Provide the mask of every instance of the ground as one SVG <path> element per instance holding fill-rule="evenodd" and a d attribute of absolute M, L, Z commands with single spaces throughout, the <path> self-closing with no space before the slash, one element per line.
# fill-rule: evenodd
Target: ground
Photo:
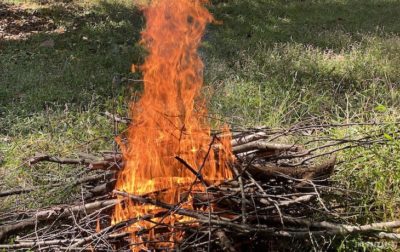
<path fill-rule="evenodd" d="M 364 192 L 351 209 L 361 215 L 364 221 L 393 219 L 399 216 L 400 184 L 400 159 L 395 154 L 400 150 L 400 143 L 396 139 L 400 114 L 400 0 L 231 0 L 226 1 L 214 1 L 210 9 L 218 21 L 208 27 L 201 50 L 205 65 L 206 83 L 203 94 L 211 97 L 209 105 L 215 127 L 221 118 L 233 127 L 255 126 L 286 127 L 299 123 L 352 123 L 369 122 L 384 123 L 385 126 L 359 126 L 336 129 L 329 133 L 336 136 L 380 131 L 389 145 L 343 151 L 339 157 L 341 164 L 337 166 L 335 180 L 338 186 Z M 43 185 L 81 171 L 74 167 L 53 165 L 27 166 L 26 159 L 38 152 L 65 156 L 111 148 L 114 136 L 118 133 L 103 112 L 109 111 L 123 115 L 127 113 L 127 102 L 138 95 L 140 73 L 130 73 L 131 63 L 139 66 L 146 54 L 139 42 L 144 19 L 138 7 L 131 1 L 96 0 L 92 1 L 76 0 L 64 1 L 2 0 L 0 9 L 0 188 L 13 188 L 19 186 Z M 24 208 L 73 200 L 72 192 L 77 189 L 66 187 L 56 191 L 43 191 L 27 194 L 23 200 L 11 198 L 3 199 L 2 209 Z M 122 78 L 120 83 L 111 82 L 115 76 Z"/>

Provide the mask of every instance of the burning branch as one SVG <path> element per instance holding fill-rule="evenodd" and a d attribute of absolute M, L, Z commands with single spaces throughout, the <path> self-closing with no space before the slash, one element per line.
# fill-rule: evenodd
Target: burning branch
<path fill-rule="evenodd" d="M 325 219 L 336 218 L 341 210 L 329 201 L 336 198 L 341 199 L 350 192 L 343 193 L 329 189 L 329 183 L 326 179 L 332 174 L 336 161 L 334 156 L 325 160 L 318 158 L 310 159 L 301 167 L 286 166 L 289 162 L 298 163 L 311 156 L 298 155 L 311 149 L 315 149 L 313 156 L 340 149 L 349 144 L 354 145 L 355 141 L 334 141 L 322 144 L 331 148 L 317 148 L 314 144 L 320 141 L 307 142 L 313 146 L 307 149 L 307 143 L 300 148 L 290 148 L 267 155 L 254 144 L 254 148 L 238 154 L 234 166 L 237 171 L 234 178 L 215 184 L 202 176 L 202 171 L 191 166 L 182 158 L 175 159 L 192 177 L 193 187 L 187 186 L 180 194 L 181 201 L 173 203 L 160 200 L 157 196 L 173 189 L 168 187 L 137 195 L 117 190 L 112 193 L 115 181 L 115 174 L 111 164 L 117 162 L 123 167 L 123 161 L 120 153 L 104 151 L 102 155 L 91 155 L 79 154 L 80 158 L 89 160 L 80 164 L 87 167 L 90 162 L 105 162 L 105 173 L 96 174 L 82 178 L 68 180 L 68 186 L 83 185 L 85 198 L 89 202 L 79 205 L 55 206 L 49 209 L 0 216 L 0 220 L 3 224 L 0 228 L 0 238 L 4 240 L 11 236 L 36 227 L 34 232 L 22 236 L 12 245 L 0 245 L 4 249 L 39 248 L 71 250 L 75 249 L 89 250 L 92 245 L 98 250 L 130 248 L 132 234 L 144 241 L 135 246 L 147 245 L 150 249 L 164 246 L 172 234 L 185 233 L 181 239 L 167 245 L 187 249 L 214 246 L 231 251 L 240 251 L 242 246 L 239 241 L 255 235 L 266 242 L 287 238 L 303 239 L 311 234 L 315 237 L 335 237 L 351 235 L 360 235 L 374 239 L 399 240 L 399 235 L 392 232 L 400 226 L 398 221 L 360 225 L 314 220 L 301 217 L 316 211 Z M 117 223 L 111 223 L 110 214 L 116 203 L 121 200 L 125 202 L 119 205 L 134 204 L 138 207 L 154 207 L 155 212 L 136 216 Z M 257 135 L 263 137 L 263 141 L 277 141 L 285 136 L 276 137 L 277 132 L 266 131 Z M 129 227 L 145 222 L 152 223 L 148 228 L 134 232 L 129 232 Z M 42 155 L 36 163 L 54 160 L 71 160 L 60 158 L 47 158 L 51 155 Z M 164 222 L 173 215 L 182 221 L 173 224 Z M 11 195 L 18 198 L 18 194 L 9 190 L 1 192 L 4 197 Z M 28 193 L 39 188 L 15 189 Z M 253 139 L 242 132 L 240 137 L 244 139 Z M 206 191 L 200 190 L 195 185 L 200 183 Z M 57 183 L 48 185 L 49 188 L 63 185 Z M 252 142 L 235 141 L 240 145 Z M 288 160 L 287 155 L 299 156 Z M 369 141 L 377 141 L 374 135 Z M 255 135 L 250 130 L 247 135 Z M 92 168 L 87 172 L 96 172 Z M 98 228 L 98 221 L 103 228 Z M 290 143 L 285 146 L 296 146 Z M 365 146 L 362 141 L 359 146 Z"/>
<path fill-rule="evenodd" d="M 100 156 L 82 154 L 77 158 L 64 158 L 43 154 L 39 154 L 28 161 L 29 165 L 45 162 L 85 166 L 88 172 L 98 171 L 103 172 L 108 176 L 77 179 L 70 185 L 86 184 L 82 198 L 82 205 L 60 206 L 34 212 L 1 216 L 0 240 L 4 240 L 12 235 L 34 228 L 34 232 L 26 234 L 13 245 L 0 245 L 4 249 L 35 248 L 53 250 L 133 250 L 167 250 L 210 249 L 216 244 L 224 250 L 234 252 L 243 247 L 240 241 L 250 241 L 250 237 L 262 237 L 262 243 L 276 242 L 283 238 L 303 239 L 312 236 L 322 237 L 361 234 L 365 236 L 398 239 L 398 235 L 390 232 L 400 226 L 399 221 L 361 225 L 351 225 L 302 218 L 318 211 L 321 218 L 330 219 L 339 215 L 327 201 L 339 196 L 333 191 L 325 198 L 320 192 L 329 185 L 328 179 L 334 170 L 337 152 L 344 149 L 375 144 L 383 141 L 368 137 L 356 139 L 329 139 L 326 144 L 317 146 L 319 141 L 314 139 L 300 143 L 291 143 L 285 136 L 333 126 L 297 127 L 281 130 L 264 128 L 232 132 L 226 126 L 220 134 L 212 135 L 204 99 L 200 96 L 203 83 L 203 64 L 197 52 L 207 24 L 214 20 L 203 4 L 207 1 L 181 0 L 159 0 L 151 2 L 144 12 L 147 20 L 146 28 L 142 33 L 142 42 L 148 51 L 148 55 L 142 67 L 144 91 L 140 100 L 130 105 L 130 119 L 106 113 L 114 122 L 129 123 L 127 131 L 117 139 L 121 152 L 107 152 Z M 29 193 L 36 187 L 4 191 L 0 197 Z"/>

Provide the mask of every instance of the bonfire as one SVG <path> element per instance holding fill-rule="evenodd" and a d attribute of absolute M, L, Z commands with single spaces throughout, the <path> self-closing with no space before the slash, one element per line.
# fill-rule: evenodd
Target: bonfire
<path fill-rule="evenodd" d="M 114 114 L 106 113 L 114 122 L 128 124 L 127 130 L 116 139 L 120 150 L 92 154 L 88 153 L 79 154 L 80 158 L 65 158 L 44 154 L 37 155 L 29 160 L 30 165 L 42 162 L 84 165 L 92 174 L 71 182 L 74 185 L 85 185 L 86 190 L 79 204 L 59 206 L 21 213 L 11 213 L 1 216 L 0 240 L 6 240 L 14 236 L 13 244 L 0 245 L 0 249 L 30 249 L 48 251 L 175 251 L 188 250 L 203 251 L 294 250 L 311 246 L 314 240 L 327 240 L 346 235 L 359 235 L 371 238 L 399 239 L 398 235 L 389 231 L 400 226 L 400 222 L 375 223 L 370 225 L 348 225 L 340 217 L 342 207 L 337 199 L 345 200 L 350 194 L 339 189 L 332 190 L 328 179 L 333 173 L 336 161 L 335 153 L 350 146 L 366 146 L 379 140 L 371 138 L 328 140 L 320 146 L 314 137 L 326 129 L 342 125 L 300 125 L 286 129 L 273 129 L 266 127 L 234 129 L 224 125 L 219 129 L 211 129 L 206 107 L 207 102 L 201 94 L 204 67 L 198 51 L 207 24 L 214 21 L 202 0 L 155 0 L 143 9 L 148 24 L 142 34 L 142 42 L 149 52 L 142 67 L 144 90 L 140 100 L 130 104 L 130 118 L 121 118 Z M 31 192 L 37 188 L 24 188 L 0 193 L 1 197 Z M 290 143 L 295 138 L 303 143 Z"/>

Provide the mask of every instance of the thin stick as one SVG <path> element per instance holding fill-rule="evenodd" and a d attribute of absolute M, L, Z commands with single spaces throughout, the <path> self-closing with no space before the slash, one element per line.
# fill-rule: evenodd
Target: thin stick
<path fill-rule="evenodd" d="M 219 239 L 221 247 L 223 251 L 232 252 L 236 252 L 236 250 L 231 241 L 226 234 L 224 230 L 220 229 L 217 229 L 215 233 Z"/>
<path fill-rule="evenodd" d="M 245 224 L 246 222 L 246 200 L 244 190 L 242 175 L 240 174 L 235 166 L 232 166 L 233 170 L 238 178 L 238 180 L 240 188 L 242 198 L 241 203 L 242 223 Z"/>
<path fill-rule="evenodd" d="M 202 183 L 207 187 L 211 186 L 210 185 L 207 181 L 205 181 L 202 175 L 194 170 L 185 160 L 178 156 L 175 156 L 175 160 L 176 159 L 181 163 L 192 173 L 197 177 L 195 178 L 198 178 L 201 182 Z"/>
<path fill-rule="evenodd" d="M 0 193 L 0 198 L 3 197 L 20 194 L 27 193 L 43 188 L 47 188 L 58 187 L 62 186 L 66 184 L 65 182 L 61 182 L 63 183 L 58 183 L 41 186 L 31 187 L 18 189 L 14 189 L 1 192 Z M 73 187 L 82 184 L 92 181 L 97 181 L 104 178 L 104 179 L 108 179 L 112 177 L 115 173 L 114 171 L 98 174 L 74 180 L 69 186 Z"/>
<path fill-rule="evenodd" d="M 105 206 L 118 204 L 119 200 L 115 199 L 103 201 L 98 201 L 91 203 L 70 207 L 70 206 L 55 208 L 48 210 L 40 211 L 36 213 L 33 217 L 19 221 L 15 223 L 7 225 L 0 226 L 0 240 L 3 240 L 8 235 L 16 232 L 22 230 L 29 228 L 34 227 L 37 221 L 38 223 L 43 222 L 69 217 L 69 213 L 71 212 L 76 214 L 85 210 L 88 212 L 92 212 L 96 210 Z"/>
<path fill-rule="evenodd" d="M 291 231 L 281 230 L 263 225 L 254 225 L 238 224 L 230 221 L 226 221 L 214 218 L 210 220 L 204 215 L 193 210 L 183 209 L 178 209 L 174 211 L 178 214 L 194 218 L 203 223 L 211 223 L 215 225 L 229 227 L 237 231 L 246 233 L 253 232 L 269 236 L 288 237 L 295 237 L 297 238 L 309 236 L 310 232 L 314 235 L 331 235 L 329 236 L 338 235 L 361 234 L 367 235 L 371 232 L 380 232 L 383 230 L 388 230 L 398 228 L 400 227 L 400 221 L 385 222 L 379 223 L 375 223 L 359 226 L 346 225 L 327 222 L 314 222 L 292 218 L 283 217 L 285 221 L 289 220 L 293 223 L 296 223 L 308 227 L 321 227 L 326 229 L 321 231 L 320 231 L 303 231 L 303 229 L 298 229 L 298 231 Z M 146 198 L 144 198 L 126 193 L 113 190 L 115 194 L 119 194 L 132 200 L 140 203 L 149 204 L 171 210 L 176 208 L 176 206 Z M 291 230 L 297 230 L 292 228 Z"/>

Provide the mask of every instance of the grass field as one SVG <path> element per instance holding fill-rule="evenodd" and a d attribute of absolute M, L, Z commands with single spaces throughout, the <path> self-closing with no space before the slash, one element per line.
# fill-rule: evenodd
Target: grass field
<path fill-rule="evenodd" d="M 343 163 L 337 167 L 335 178 L 339 186 L 365 192 L 356 202 L 355 213 L 360 213 L 364 221 L 393 219 L 400 216 L 400 144 L 397 138 L 400 112 L 400 0 L 230 0 L 216 2 L 210 9 L 222 24 L 209 26 L 201 51 L 205 64 L 206 85 L 203 92 L 211 97 L 209 106 L 212 113 L 230 123 L 233 127 L 263 125 L 274 127 L 286 127 L 300 122 L 315 123 L 330 123 L 385 122 L 390 124 L 384 128 L 391 141 L 387 146 L 373 146 L 367 149 L 355 149 L 342 152 L 339 158 Z M 30 168 L 23 162 L 36 152 L 67 156 L 79 152 L 94 151 L 111 148 L 114 134 L 112 124 L 102 113 L 107 110 L 125 114 L 127 105 L 138 85 L 134 80 L 140 79 L 140 73 L 130 73 L 131 64 L 141 64 L 146 53 L 138 43 L 144 23 L 141 13 L 131 1 L 98 0 L 94 1 L 73 0 L 65 3 L 38 3 L 32 0 L 2 0 L 8 3 L 21 4 L 28 15 L 34 14 L 45 19 L 51 19 L 56 29 L 52 33 L 39 32 L 24 39 L 0 40 L 0 177 L 0 187 L 5 188 L 46 184 L 53 179 L 57 179 L 79 172 L 74 166 L 41 165 Z M 72 200 L 74 188 L 62 188 L 56 191 L 42 191 L 26 195 L 24 200 L 6 198 L 1 206 L 5 210 L 16 206 L 23 208 Z M 348 127 L 330 132 L 336 136 L 376 130 L 377 126 L 365 127 Z M 117 85 L 112 84 L 113 76 L 120 76 L 123 81 Z M 50 46 L 45 45 L 47 40 L 55 43 Z"/>

